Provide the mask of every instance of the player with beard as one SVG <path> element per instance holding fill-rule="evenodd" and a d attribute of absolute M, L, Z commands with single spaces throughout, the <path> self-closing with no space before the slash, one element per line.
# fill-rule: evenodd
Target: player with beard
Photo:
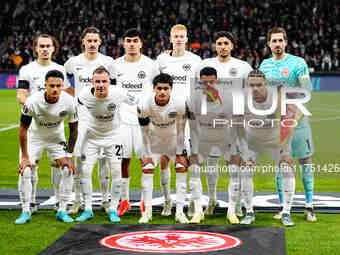
<path fill-rule="evenodd" d="M 172 96 L 179 97 L 190 98 L 190 84 L 195 82 L 195 75 L 201 63 L 201 58 L 197 55 L 186 50 L 186 46 L 188 41 L 187 29 L 184 25 L 179 24 L 172 26 L 170 33 L 170 41 L 173 48 L 170 52 L 159 55 L 156 60 L 159 64 L 161 72 L 171 75 L 173 80 L 173 85 Z M 171 214 L 172 202 L 170 198 L 170 169 L 169 167 L 161 171 L 160 176 L 162 186 L 165 199 L 162 214 L 163 216 L 167 216 Z M 190 155 L 190 132 L 189 125 L 186 123 L 185 132 L 185 146 L 186 154 Z M 200 214 L 201 208 L 193 208 L 193 201 L 188 214 L 192 217 L 196 212 Z M 191 174 L 191 182 L 200 182 L 200 173 Z M 192 195 L 200 191 L 191 189 L 192 198 L 196 196 Z M 198 187 L 198 185 L 191 185 L 191 187 Z M 161 158 L 161 164 L 165 159 Z"/>
<path fill-rule="evenodd" d="M 66 92 L 71 93 L 70 85 L 66 78 L 65 68 L 51 60 L 58 55 L 59 43 L 53 36 L 45 34 L 40 35 L 36 36 L 33 42 L 33 46 L 34 52 L 37 57 L 36 60 L 22 67 L 19 71 L 19 78 L 17 94 L 17 99 L 20 104 L 25 104 L 27 97 L 37 92 L 45 89 L 45 76 L 48 71 L 53 70 L 60 70 L 64 75 L 65 79 L 64 84 L 64 88 Z M 38 209 L 38 205 L 36 202 L 36 197 L 38 178 L 38 162 L 33 162 L 31 180 L 32 184 L 31 205 L 31 212 L 33 213 Z M 51 165 L 51 175 L 57 203 L 59 200 L 59 185 L 61 176 L 57 165 Z M 18 187 L 20 200 L 22 203 L 22 176 L 19 175 Z M 35 122 L 33 118 L 33 122 L 28 131 L 28 141 L 30 140 L 30 130 L 36 126 Z M 30 142 L 28 142 L 29 146 L 27 150 L 30 150 Z M 20 152 L 19 158 L 21 158 L 21 150 Z"/>
<path fill-rule="evenodd" d="M 152 79 L 159 74 L 159 67 L 157 63 L 148 57 L 142 54 L 142 37 L 141 32 L 134 28 L 127 30 L 123 36 L 123 46 L 125 51 L 125 55 L 115 60 L 113 64 L 108 68 L 111 74 L 111 78 L 116 81 L 116 86 L 126 91 L 137 98 L 143 98 L 152 92 Z M 141 154 L 142 144 L 142 135 L 137 116 L 136 105 L 131 105 L 123 104 L 121 111 L 122 117 L 121 136 L 123 147 L 122 172 L 121 201 L 118 211 L 118 215 L 121 216 L 130 209 L 129 198 L 129 169 L 133 150 L 138 158 Z"/>
<path fill-rule="evenodd" d="M 265 74 L 270 86 L 277 86 L 282 85 L 286 87 L 291 87 L 304 88 L 310 91 L 312 88 L 307 64 L 303 58 L 286 53 L 285 49 L 287 45 L 287 35 L 285 30 L 280 27 L 275 27 L 270 29 L 267 36 L 267 45 L 271 50 L 272 54 L 272 58 L 266 59 L 262 62 L 259 69 Z M 301 170 L 302 170 L 302 181 L 304 188 L 306 201 L 305 210 L 306 220 L 310 222 L 315 222 L 317 219 L 314 213 L 313 206 L 314 175 L 312 169 L 312 157 L 314 150 L 311 128 L 309 123 L 309 119 L 306 115 L 299 123 L 299 124 L 294 131 L 292 141 L 292 148 L 291 148 L 293 157 L 298 158 Z M 277 188 L 281 205 L 283 204 L 282 183 L 282 176 L 278 173 L 276 180 Z M 282 209 L 278 214 L 274 215 L 274 219 L 281 219 Z M 292 98 L 296 97 L 298 95 L 291 95 Z"/>
<path fill-rule="evenodd" d="M 216 69 L 220 85 L 219 86 L 224 89 L 241 89 L 246 87 L 248 73 L 253 69 L 247 62 L 238 59 L 231 56 L 231 52 L 235 44 L 235 40 L 232 33 L 224 31 L 221 31 L 216 34 L 215 46 L 218 57 L 212 58 L 204 59 L 202 63 L 201 70 L 205 67 L 212 67 Z M 230 145 L 224 150 L 227 151 L 225 156 L 228 163 L 231 167 L 237 169 L 231 173 L 228 190 L 229 196 L 228 218 L 231 222 L 238 223 L 238 220 L 235 211 L 240 212 L 236 209 L 236 205 L 239 204 L 238 198 L 239 190 L 239 171 L 237 171 L 240 160 L 239 155 L 231 155 L 230 147 Z M 216 204 L 216 186 L 219 172 L 215 171 L 208 171 L 206 174 L 208 187 L 209 203 L 204 213 L 207 215 L 212 215 Z M 224 102 L 227 102 L 226 114 L 232 114 L 232 97 L 231 93 L 225 93 L 225 98 Z M 218 160 L 220 158 L 211 154 L 208 159 L 208 163 L 217 170 Z"/>
<path fill-rule="evenodd" d="M 253 199 L 253 176 L 254 170 L 261 156 L 266 152 L 270 154 L 275 162 L 275 166 L 283 179 L 283 206 L 282 223 L 286 226 L 295 226 L 290 216 L 290 211 L 292 206 L 295 187 L 295 179 L 292 165 L 293 161 L 291 157 L 291 139 L 287 139 L 286 143 L 281 146 L 279 142 L 280 132 L 280 122 L 276 121 L 278 116 L 280 116 L 280 107 L 275 108 L 274 102 L 277 101 L 274 94 L 274 90 L 278 91 L 278 87 L 267 87 L 265 75 L 259 70 L 254 70 L 249 73 L 248 80 L 248 90 L 246 102 L 249 102 L 248 97 L 252 97 L 252 111 L 249 110 L 251 106 L 246 103 L 245 120 L 247 124 L 246 129 L 246 138 L 249 150 L 245 152 L 242 156 L 249 165 L 243 168 L 240 174 L 241 179 L 240 184 L 241 188 L 240 193 L 247 211 L 245 218 L 241 220 L 240 224 L 250 224 L 255 221 L 252 199 Z M 264 111 L 267 113 L 259 114 L 253 113 L 254 109 Z"/>
<path fill-rule="evenodd" d="M 100 53 L 99 48 L 102 42 L 100 32 L 96 27 L 88 27 L 83 30 L 81 37 L 81 41 L 84 52 L 77 56 L 74 56 L 67 60 L 64 65 L 68 76 L 70 79 L 74 78 L 74 90 L 72 87 L 72 91 L 77 98 L 82 90 L 87 87 L 92 87 L 92 78 L 93 72 L 97 67 L 102 66 L 107 67 L 113 63 L 113 59 Z M 80 157 L 79 145 L 81 142 L 86 131 L 87 121 L 86 111 L 84 114 L 80 108 L 79 117 L 79 135 L 76 147 L 75 149 L 76 163 L 77 168 L 80 169 L 76 174 L 74 178 L 74 184 L 75 200 L 73 205 L 68 212 L 71 214 L 76 214 L 81 207 L 81 189 L 80 185 L 81 167 L 82 161 Z M 102 194 L 102 205 L 108 213 L 109 207 L 109 183 L 110 173 L 105 160 L 99 157 L 98 160 L 98 177 L 100 186 L 100 190 Z"/>
<path fill-rule="evenodd" d="M 25 224 L 31 220 L 30 204 L 32 192 L 32 183 L 31 181 L 32 169 L 35 168 L 41 157 L 44 150 L 46 150 L 52 162 L 60 173 L 61 177 L 58 186 L 60 202 L 56 218 L 64 222 L 73 222 L 72 218 L 68 216 L 66 209 L 67 203 L 70 198 L 72 190 L 72 176 L 75 172 L 75 168 L 72 159 L 72 153 L 77 137 L 77 128 L 78 122 L 76 105 L 72 97 L 68 94 L 62 91 L 65 77 L 63 73 L 57 70 L 49 70 L 45 77 L 45 85 L 46 91 L 44 90 L 35 93 L 26 100 L 22 110 L 22 114 L 20 122 L 19 135 L 22 157 L 19 167 L 19 174 L 21 177 L 21 188 L 23 204 L 22 207 L 22 213 L 19 218 L 15 221 L 15 224 Z M 64 120 L 68 116 L 70 134 L 67 148 L 65 148 Z M 33 118 L 35 124 L 30 130 L 30 137 L 28 140 L 28 130 L 31 124 Z"/>

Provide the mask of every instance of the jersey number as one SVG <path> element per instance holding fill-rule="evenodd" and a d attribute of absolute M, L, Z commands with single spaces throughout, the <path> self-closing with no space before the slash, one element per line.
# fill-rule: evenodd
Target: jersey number
<path fill-rule="evenodd" d="M 116 152 L 116 156 L 122 156 L 122 151 L 123 145 L 115 145 Z"/>

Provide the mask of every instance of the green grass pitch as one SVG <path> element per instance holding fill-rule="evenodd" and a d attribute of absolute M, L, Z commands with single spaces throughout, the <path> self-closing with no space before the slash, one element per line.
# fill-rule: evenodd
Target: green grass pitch
<path fill-rule="evenodd" d="M 315 180 L 315 192 L 340 192 L 339 178 L 340 174 L 333 166 L 340 166 L 339 136 L 340 124 L 340 93 L 330 92 L 313 92 L 311 101 L 307 108 L 312 112 L 311 121 L 315 151 L 313 162 L 318 170 Z M 0 242 L 0 253 L 12 255 L 20 254 L 31 255 L 36 254 L 51 244 L 73 225 L 55 222 L 55 214 L 51 211 L 39 211 L 37 215 L 34 215 L 31 223 L 21 226 L 14 226 L 14 222 L 21 212 L 17 210 L 0 210 L 0 230 L 1 235 Z M 306 223 L 303 214 L 293 214 L 293 219 L 296 224 L 295 228 L 286 228 L 287 255 L 316 254 L 338 254 L 340 247 L 340 233 L 339 229 L 340 215 L 319 214 L 317 223 Z M 0 188 L 17 188 L 18 144 L 18 128 L 9 128 L 19 123 L 20 108 L 16 101 L 16 90 L 0 90 L 0 184 Z M 275 190 L 273 175 L 256 174 L 255 181 L 255 191 L 271 191 Z M 39 168 L 39 188 L 51 188 L 49 164 L 45 153 Z M 256 226 L 281 226 L 280 222 L 272 221 L 272 213 L 257 213 Z M 140 165 L 134 158 L 130 189 L 140 189 Z M 224 213 L 219 213 L 212 217 L 207 217 L 203 224 L 222 225 L 226 224 Z M 138 212 L 130 212 L 121 219 L 123 224 L 136 224 L 140 216 Z M 152 223 L 167 224 L 175 224 L 174 219 L 161 217 L 159 212 L 155 212 Z M 107 216 L 102 212 L 96 212 L 96 217 L 89 223 L 109 224 Z M 219 178 L 218 188 L 225 190 L 228 183 L 228 178 Z M 303 191 L 298 171 L 296 191 L 301 192 Z M 96 171 L 93 173 L 94 187 L 98 189 L 98 184 Z M 155 183 L 159 189 L 158 173 L 155 174 Z M 269 160 L 268 154 L 262 159 L 262 165 Z M 171 186 L 174 190 L 174 182 Z"/>

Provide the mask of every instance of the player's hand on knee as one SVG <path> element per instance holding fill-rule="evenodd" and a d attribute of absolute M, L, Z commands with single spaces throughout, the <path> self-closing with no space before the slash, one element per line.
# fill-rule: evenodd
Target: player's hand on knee
<path fill-rule="evenodd" d="M 199 161 L 198 154 L 194 154 L 190 156 L 189 159 L 190 165 L 195 165 L 193 164 L 199 165 Z"/>
<path fill-rule="evenodd" d="M 74 164 L 72 160 L 73 159 L 71 159 L 67 157 L 62 157 L 64 158 L 60 158 L 56 160 L 57 163 L 60 168 L 65 169 L 63 168 L 67 167 L 70 174 L 74 174 L 76 173 L 76 169 Z"/>
<path fill-rule="evenodd" d="M 241 163 L 241 157 L 238 155 L 231 155 L 230 159 L 229 164 L 234 165 L 240 165 Z"/>
<path fill-rule="evenodd" d="M 293 160 L 291 156 L 287 155 L 281 155 L 280 157 L 280 161 L 279 165 L 281 166 L 283 164 L 287 164 L 291 166 L 293 165 Z"/>
<path fill-rule="evenodd" d="M 186 171 L 188 167 L 188 163 L 189 163 L 187 158 L 183 155 L 176 155 L 175 166 L 176 173 L 177 172 L 184 172 Z"/>
<path fill-rule="evenodd" d="M 155 165 L 152 158 L 150 157 L 142 157 L 141 159 L 140 157 L 140 161 L 142 166 L 142 171 L 145 173 L 150 173 L 154 171 Z"/>
<path fill-rule="evenodd" d="M 19 165 L 19 171 L 18 171 L 20 175 L 23 175 L 24 170 L 28 167 L 32 169 L 32 165 L 29 159 L 27 158 L 22 158 L 21 163 Z"/>

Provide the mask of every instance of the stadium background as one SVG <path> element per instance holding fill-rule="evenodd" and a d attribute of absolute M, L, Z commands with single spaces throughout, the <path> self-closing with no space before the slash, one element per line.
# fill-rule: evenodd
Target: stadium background
<path fill-rule="evenodd" d="M 84 1 L 74 0 L 52 1 L 18 1 L 4 1 L 0 13 L 0 62 L 0 114 L 0 188 L 17 188 L 18 141 L 16 125 L 19 119 L 19 106 L 16 101 L 16 74 L 21 66 L 33 60 L 32 39 L 38 33 L 48 33 L 56 36 L 60 43 L 60 47 L 56 62 L 62 64 L 71 56 L 81 53 L 80 32 L 87 26 L 93 25 L 99 28 L 103 34 L 103 43 L 99 51 L 116 58 L 123 54 L 121 37 L 125 30 L 132 27 L 138 27 L 143 33 L 143 53 L 154 59 L 162 51 L 171 47 L 169 43 L 169 31 L 172 25 L 179 23 L 185 24 L 189 30 L 189 50 L 198 54 L 204 58 L 216 56 L 213 39 L 215 31 L 224 30 L 232 31 L 238 40 L 232 55 L 249 62 L 254 68 L 258 67 L 263 58 L 269 57 L 269 49 L 265 46 L 266 32 L 274 25 L 283 26 L 288 32 L 288 52 L 302 57 L 306 60 L 311 72 L 314 92 L 308 108 L 312 113 L 311 121 L 316 152 L 312 161 L 326 170 L 317 173 L 315 188 L 315 192 L 340 192 L 338 172 L 328 172 L 329 164 L 340 164 L 339 156 L 340 104 L 339 100 L 340 80 L 340 51 L 339 47 L 340 29 L 340 1 L 290 1 L 270 0 L 260 1 L 211 0 L 165 1 L 160 0 L 150 1 L 104 1 L 100 0 Z M 34 217 L 31 224 L 19 227 L 12 224 L 19 214 L 17 210 L 10 211 L 0 210 L 1 254 L 36 254 L 49 245 L 71 226 L 55 222 L 53 212 L 45 211 Z M 339 215 L 318 215 L 319 222 L 312 224 L 305 223 L 303 215 L 297 214 L 292 216 L 297 225 L 294 229 L 287 229 L 286 236 L 288 254 L 335 254 L 340 247 L 339 241 L 340 235 L 338 228 L 340 221 Z M 49 167 L 45 156 L 40 167 L 38 188 L 51 188 Z M 255 191 L 273 191 L 275 188 L 273 176 L 263 176 L 255 179 Z M 280 226 L 280 223 L 271 221 L 272 214 L 259 214 L 256 225 Z M 224 214 L 218 214 L 213 218 L 207 218 L 204 224 L 225 224 Z M 139 216 L 138 212 L 132 212 L 122 219 L 123 223 L 136 223 Z M 134 161 L 136 174 L 130 188 L 140 188 L 138 162 Z M 104 213 L 98 213 L 93 223 L 108 223 Z M 174 224 L 173 219 L 164 219 L 156 214 L 153 222 Z M 218 188 L 225 190 L 228 182 L 227 178 L 219 181 Z M 303 192 L 300 178 L 297 182 L 297 192 Z M 45 238 L 40 238 L 43 231 Z"/>

